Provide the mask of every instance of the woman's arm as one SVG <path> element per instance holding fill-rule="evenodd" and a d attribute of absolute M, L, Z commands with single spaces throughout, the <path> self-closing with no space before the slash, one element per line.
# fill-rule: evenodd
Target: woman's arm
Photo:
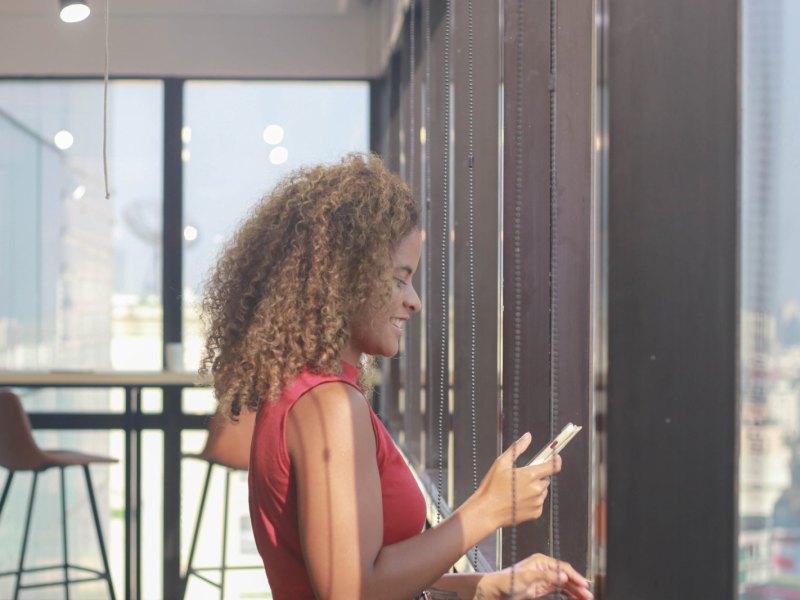
<path fill-rule="evenodd" d="M 327 599 L 344 598 L 396 598 L 405 600 L 417 594 L 440 578 L 469 548 L 499 527 L 511 523 L 511 487 L 512 453 L 508 451 L 496 461 L 476 493 L 442 523 L 420 534 L 389 546 L 383 547 L 383 519 L 380 480 L 376 459 L 375 439 L 369 409 L 363 396 L 348 385 L 329 382 L 315 388 L 299 399 L 288 416 L 286 437 L 297 485 L 300 538 L 311 582 L 318 597 Z M 516 520 L 520 522 L 540 516 L 551 474 L 560 468 L 560 459 L 546 465 L 516 469 L 517 493 Z M 517 443 L 516 455 L 523 453 L 530 442 L 529 435 Z"/>

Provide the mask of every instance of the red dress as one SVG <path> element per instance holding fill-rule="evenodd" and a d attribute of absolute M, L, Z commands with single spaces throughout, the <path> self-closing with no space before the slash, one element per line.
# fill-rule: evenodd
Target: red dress
<path fill-rule="evenodd" d="M 276 402 L 262 404 L 256 419 L 250 455 L 249 482 L 249 500 L 251 521 L 257 547 L 262 558 L 274 600 L 315 599 L 301 550 L 297 509 L 296 483 L 286 445 L 286 419 L 289 411 L 300 396 L 320 384 L 335 381 L 342 381 L 361 391 L 356 384 L 359 370 L 344 361 L 342 375 L 322 375 L 304 371 L 289 384 Z M 383 546 L 391 545 L 420 533 L 425 523 L 426 507 L 424 499 L 413 476 L 385 427 L 370 407 L 370 411 L 376 444 L 376 459 L 380 476 L 384 519 Z"/>

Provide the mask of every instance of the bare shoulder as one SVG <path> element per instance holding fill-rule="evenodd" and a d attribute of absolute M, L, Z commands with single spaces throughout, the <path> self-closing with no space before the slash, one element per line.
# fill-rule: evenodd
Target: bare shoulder
<path fill-rule="evenodd" d="M 366 399 L 358 390 L 343 382 L 328 382 L 312 388 L 298 399 L 289 413 L 287 420 L 287 447 L 291 457 L 310 452 L 314 453 L 321 451 L 328 455 L 332 450 L 347 451 L 367 444 L 366 450 L 374 451 L 374 440 L 370 414 Z"/>
<path fill-rule="evenodd" d="M 299 398 L 290 412 L 290 418 L 297 419 L 304 416 L 310 416 L 317 413 L 334 418 L 341 412 L 368 412 L 365 397 L 350 385 L 339 381 L 334 381 L 321 384 L 308 391 Z"/>

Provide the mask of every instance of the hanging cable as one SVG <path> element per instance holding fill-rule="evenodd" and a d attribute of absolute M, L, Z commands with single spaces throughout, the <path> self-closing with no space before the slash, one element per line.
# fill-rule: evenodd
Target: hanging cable
<path fill-rule="evenodd" d="M 557 175 L 557 63 L 557 50 L 558 16 L 557 0 L 550 0 L 550 45 L 549 116 L 550 158 L 549 172 L 550 236 L 550 411 L 550 434 L 553 439 L 559 429 L 559 398 L 560 380 L 558 314 L 559 303 L 558 298 L 559 273 L 558 268 L 559 246 Z M 555 473 L 551 478 L 550 495 L 552 542 L 552 555 L 557 560 L 558 576 L 560 582 L 560 546 L 558 480 Z M 559 584 L 556 591 L 556 597 L 561 599 L 561 588 Z"/>
<path fill-rule="evenodd" d="M 523 167 L 523 93 L 524 77 L 523 64 L 524 16 L 522 0 L 517 0 L 517 26 L 515 44 L 515 87 L 514 112 L 515 116 L 514 131 L 514 204 L 512 261 L 513 287 L 513 343 L 511 385 L 511 401 L 512 441 L 519 438 L 519 412 L 521 349 L 521 311 L 522 307 L 521 288 L 521 242 Z M 511 486 L 512 500 L 512 523 L 510 536 L 511 570 L 510 590 L 514 590 L 515 580 L 515 565 L 517 558 L 516 492 L 516 471 L 512 470 Z M 517 458 L 515 448 L 512 452 L 513 463 Z"/>
<path fill-rule="evenodd" d="M 477 319 L 475 289 L 476 285 L 475 272 L 475 236 L 474 232 L 475 175 L 474 106 L 474 25 L 473 0 L 468 0 L 467 6 L 468 14 L 468 54 L 467 58 L 468 68 L 467 84 L 468 88 L 468 198 L 468 280 L 470 315 L 470 359 L 469 363 L 470 373 L 471 440 L 472 456 L 472 489 L 473 493 L 477 490 L 478 484 L 477 459 L 477 408 L 476 387 Z M 470 553 L 473 567 L 477 570 L 477 546 L 474 546 Z"/>
<path fill-rule="evenodd" d="M 430 7 L 431 0 L 424 0 L 424 6 L 425 70 L 425 88 L 424 127 L 426 134 L 424 144 L 425 159 L 423 163 L 424 173 L 424 183 L 425 187 L 424 196 L 425 203 L 424 207 L 425 221 L 429 231 L 431 220 L 431 160 L 427 137 L 430 131 L 431 113 L 431 15 Z M 425 284 L 426 319 L 424 319 L 426 328 L 426 343 L 431 344 L 431 333 L 429 324 L 432 311 L 432 254 L 430 244 L 426 244 L 424 250 L 426 267 L 424 272 Z M 430 383 L 432 379 L 432 367 L 431 352 L 426 352 L 426 408 L 432 406 L 432 396 L 427 393 L 433 389 Z"/>
<path fill-rule="evenodd" d="M 424 212 L 428 228 L 430 232 L 432 200 L 431 195 L 431 184 L 432 180 L 431 157 L 428 143 L 428 136 L 431 130 L 431 105 L 432 101 L 431 68 L 431 48 L 432 44 L 431 23 L 431 0 L 423 0 L 424 18 L 425 60 L 425 87 L 424 128 L 426 133 L 424 144 L 425 159 L 423 165 L 424 170 L 425 200 Z M 425 279 L 426 325 L 426 339 L 428 344 L 432 343 L 430 323 L 430 317 L 433 313 L 432 290 L 432 274 L 433 270 L 432 249 L 430 244 L 426 244 L 424 249 L 426 266 L 424 275 Z M 433 391 L 432 380 L 433 367 L 432 352 L 426 352 L 426 411 L 432 407 L 432 394 L 427 393 Z M 441 501 L 437 498 L 437 524 L 440 519 Z M 441 484 L 439 484 L 438 491 L 441 498 Z"/>
<path fill-rule="evenodd" d="M 106 7 L 104 20 L 105 38 L 105 56 L 104 79 L 103 110 L 103 165 L 105 193 L 105 198 L 110 200 L 110 194 L 108 174 L 107 144 L 108 130 L 108 96 L 109 74 L 109 0 L 106 0 Z"/>
<path fill-rule="evenodd" d="M 449 176 L 450 162 L 450 49 L 451 23 L 451 0 L 446 0 L 445 11 L 443 60 L 444 68 L 444 129 L 442 183 L 442 227 L 441 250 L 441 300 L 440 373 L 440 391 L 438 417 L 438 444 L 439 456 L 437 513 L 437 522 L 441 519 L 442 509 L 441 505 L 444 492 L 444 416 L 445 406 L 449 406 L 448 331 L 448 287 L 447 264 L 449 245 L 449 208 L 450 186 Z"/>
<path fill-rule="evenodd" d="M 410 8 L 410 16 L 409 20 L 410 34 L 409 81 L 409 133 L 408 138 L 409 158 L 409 162 L 407 166 L 407 175 L 408 184 L 413 194 L 415 190 L 415 168 L 416 154 L 415 150 L 417 141 L 415 111 L 416 89 L 415 82 L 416 60 L 416 0 L 412 0 Z"/>

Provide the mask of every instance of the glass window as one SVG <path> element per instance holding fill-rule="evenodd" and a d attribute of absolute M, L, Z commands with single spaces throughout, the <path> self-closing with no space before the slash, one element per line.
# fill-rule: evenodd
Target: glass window
<path fill-rule="evenodd" d="M 787 0 L 767 3 L 743 0 L 742 177 L 742 269 L 740 357 L 741 370 L 740 509 L 739 568 L 740 598 L 794 598 L 800 589 L 800 272 L 796 263 L 800 252 L 800 200 L 796 192 L 800 187 L 800 115 L 800 85 L 795 74 L 800 72 L 800 4 Z"/>
<path fill-rule="evenodd" d="M 369 150 L 369 86 L 363 82 L 208 82 L 186 82 L 184 94 L 185 124 L 182 132 L 184 169 L 184 324 L 184 366 L 190 371 L 198 368 L 203 337 L 198 316 L 197 305 L 203 282 L 223 242 L 227 241 L 251 207 L 287 173 L 302 165 L 335 161 L 348 152 Z"/>
<path fill-rule="evenodd" d="M 0 297 L 0 369 L 137 369 L 160 369 L 161 325 L 160 290 L 161 275 L 162 115 L 162 83 L 149 81 L 114 81 L 109 88 L 108 155 L 111 198 L 106 200 L 103 172 L 103 83 L 94 81 L 5 81 L 0 84 L 0 278 L 13 283 Z"/>

